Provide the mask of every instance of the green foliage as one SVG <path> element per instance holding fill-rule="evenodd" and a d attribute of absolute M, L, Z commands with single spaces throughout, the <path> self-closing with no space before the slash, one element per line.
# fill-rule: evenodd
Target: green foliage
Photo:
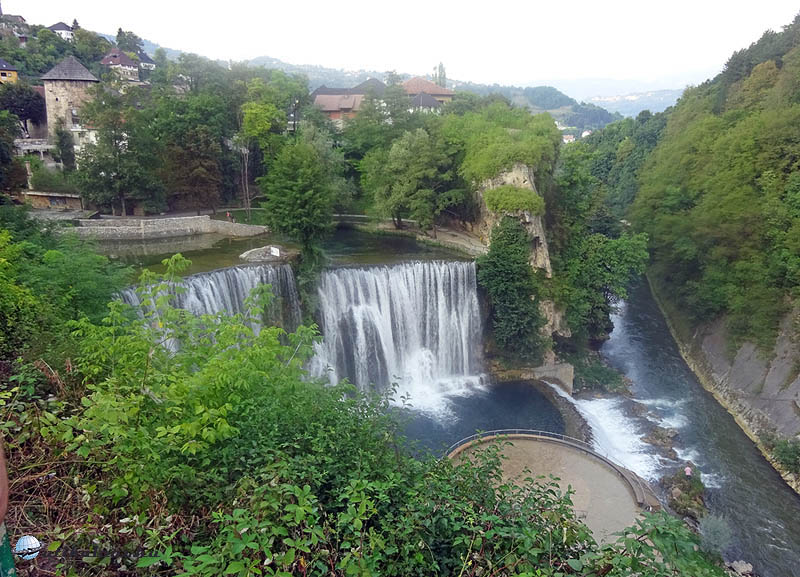
<path fill-rule="evenodd" d="M 286 234 L 299 242 L 305 247 L 315 244 L 319 241 L 331 230 L 334 199 L 330 179 L 330 174 L 323 165 L 316 149 L 311 144 L 297 140 L 294 144 L 286 145 L 278 155 L 268 177 L 261 179 L 260 184 L 267 200 L 261 205 L 266 209 L 270 226 L 275 230 Z"/>
<path fill-rule="evenodd" d="M 43 97 L 39 94 L 30 86 L 22 81 L 17 83 L 5 83 L 0 86 L 0 109 L 7 110 L 18 118 L 24 131 L 28 132 L 28 121 L 40 124 L 44 123 L 45 119 L 45 102 Z"/>
<path fill-rule="evenodd" d="M 531 188 L 523 188 L 507 185 L 489 189 L 484 192 L 484 200 L 490 211 L 497 213 L 507 213 L 525 211 L 534 216 L 539 216 L 543 214 L 545 209 L 544 199 L 540 196 Z"/>
<path fill-rule="evenodd" d="M 668 501 L 669 507 L 678 515 L 682 517 L 688 517 L 699 520 L 706 516 L 707 511 L 704 500 L 705 487 L 699 475 L 695 474 L 688 476 L 685 473 L 683 468 L 679 468 L 672 476 L 664 479 L 661 483 L 667 488 L 670 494 L 673 489 L 677 489 L 676 496 L 670 495 Z"/>
<path fill-rule="evenodd" d="M 117 46 L 122 52 L 131 53 L 135 55 L 143 50 L 143 40 L 133 32 L 129 31 L 125 31 L 121 28 L 119 28 L 116 35 L 116 40 Z"/>
<path fill-rule="evenodd" d="M 75 178 L 69 173 L 57 169 L 49 169 L 39 163 L 32 168 L 31 184 L 34 190 L 39 191 L 78 194 L 78 189 L 75 182 Z"/>
<path fill-rule="evenodd" d="M 577 338 L 598 341 L 605 339 L 611 328 L 609 316 L 616 302 L 627 297 L 627 286 L 643 272 L 648 259 L 647 238 L 645 234 L 623 233 L 620 223 L 608 213 L 603 196 L 604 190 L 592 172 L 595 167 L 596 155 L 590 143 L 581 142 L 565 147 L 556 176 L 556 187 L 550 191 L 547 199 L 552 231 L 551 242 L 554 273 L 554 290 L 556 301 L 565 308 L 567 322 Z"/>
<path fill-rule="evenodd" d="M 75 170 L 76 166 L 76 160 L 74 146 L 74 140 L 71 133 L 64 128 L 63 122 L 59 122 L 56 128 L 55 134 L 56 140 L 56 148 L 54 152 L 57 161 L 62 163 L 64 170 L 70 172 Z"/>
<path fill-rule="evenodd" d="M 545 321 L 539 309 L 540 283 L 529 263 L 531 240 L 527 232 L 517 219 L 505 216 L 493 230 L 489 252 L 478 259 L 478 283 L 487 291 L 492 315 L 492 333 L 501 354 L 533 362 L 540 362 L 543 354 L 549 345 L 548 338 L 542 335 L 541 330 Z"/>
<path fill-rule="evenodd" d="M 104 68 L 98 63 L 111 47 L 110 43 L 98 34 L 82 29 L 74 31 L 73 41 L 66 41 L 55 33 L 43 27 L 30 27 L 23 25 L 22 31 L 28 28 L 28 40 L 25 46 L 21 46 L 17 38 L 13 35 L 4 36 L 0 42 L 0 57 L 17 67 L 22 78 L 34 79 L 39 77 L 69 55 L 74 55 L 78 60 L 98 77 Z"/>
<path fill-rule="evenodd" d="M 549 115 L 532 115 L 524 109 L 515 109 L 498 102 L 478 112 L 469 112 L 461 116 L 449 115 L 444 118 L 443 131 L 445 138 L 455 146 L 464 157 L 458 171 L 466 182 L 476 185 L 519 163 L 523 164 L 533 169 L 535 174 L 551 172 L 557 157 L 561 136 Z"/>
<path fill-rule="evenodd" d="M 548 86 L 538 86 L 536 87 L 526 87 L 523 91 L 523 93 L 532 107 L 544 110 L 551 110 L 567 106 L 571 106 L 577 104 L 575 100 L 564 94 L 554 87 Z"/>
<path fill-rule="evenodd" d="M 26 360 L 34 360 L 43 356 L 56 366 L 61 352 L 73 345 L 66 326 L 66 322 L 85 316 L 97 320 L 101 318 L 106 304 L 113 294 L 123 286 L 128 276 L 128 271 L 95 253 L 91 246 L 68 234 L 54 234 L 52 230 L 45 232 L 37 221 L 28 218 L 26 209 L 14 206 L 0 205 L 0 295 L 0 327 L 0 364 L 13 360 L 20 355 Z"/>
<path fill-rule="evenodd" d="M 20 129 L 19 122 L 16 116 L 5 110 L 0 110 L 0 189 L 5 190 L 15 190 L 19 188 L 23 188 L 27 186 L 27 173 L 25 168 L 22 164 L 19 159 L 14 156 L 13 149 L 13 141 L 20 133 Z M 0 196 L 0 202 L 2 202 L 2 196 Z"/>
<path fill-rule="evenodd" d="M 418 220 L 421 230 L 429 230 L 440 212 L 458 200 L 447 194 L 448 184 L 452 180 L 451 160 L 447 154 L 442 140 L 420 128 L 412 132 L 406 132 L 394 142 L 388 152 L 378 148 L 368 153 L 361 164 L 363 186 L 366 191 L 374 195 L 376 209 L 379 214 L 392 217 L 398 227 L 403 218 L 411 217 Z"/>
<path fill-rule="evenodd" d="M 781 68 L 766 61 L 738 66 L 741 55 L 735 55 L 724 73 L 713 82 L 688 90 L 670 116 L 662 137 L 640 174 L 641 188 L 631 211 L 633 222 L 653 239 L 653 273 L 669 298 L 696 325 L 724 316 L 735 347 L 747 339 L 766 351 L 772 348 L 779 324 L 787 306 L 787 297 L 797 297 L 800 285 L 799 216 L 795 198 L 798 187 L 798 122 L 800 118 L 796 81 L 800 68 L 800 49 L 787 47 L 780 55 Z M 779 35 L 769 33 L 743 55 L 774 54 L 787 34 L 793 38 L 797 29 L 797 21 Z"/>
<path fill-rule="evenodd" d="M 123 93 L 107 90 L 102 85 L 98 85 L 92 102 L 84 106 L 83 113 L 97 129 L 97 144 L 87 144 L 81 156 L 79 168 L 76 172 L 81 193 L 89 201 L 102 206 L 118 207 L 123 215 L 129 212 L 131 202 L 140 202 L 151 211 L 161 210 L 164 205 L 163 185 L 157 175 L 162 162 L 161 147 L 146 116 L 137 104 L 137 90 L 131 89 Z"/>
<path fill-rule="evenodd" d="M 800 441 L 793 439 L 775 439 L 772 445 L 772 453 L 775 459 L 788 471 L 795 474 L 800 474 Z"/>
<path fill-rule="evenodd" d="M 624 376 L 617 370 L 609 366 L 596 352 L 582 350 L 577 353 L 562 354 L 566 361 L 574 366 L 574 382 L 573 387 L 575 391 L 582 391 L 586 390 L 622 393 L 628 391 Z"/>

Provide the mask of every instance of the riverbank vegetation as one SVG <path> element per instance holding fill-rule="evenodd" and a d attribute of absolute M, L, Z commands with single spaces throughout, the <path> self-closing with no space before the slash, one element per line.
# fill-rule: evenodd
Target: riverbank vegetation
<path fill-rule="evenodd" d="M 693 327 L 724 316 L 735 348 L 745 339 L 756 343 L 766 352 L 773 345 L 780 320 L 800 287 L 800 215 L 797 197 L 798 181 L 796 125 L 800 107 L 797 102 L 800 51 L 796 46 L 800 31 L 800 19 L 778 32 L 768 32 L 749 48 L 735 52 L 717 78 L 687 90 L 675 107 L 660 115 L 641 114 L 636 119 L 610 125 L 573 148 L 586 148 L 606 204 L 612 213 L 629 218 L 637 229 L 649 234 L 652 249 L 651 278 Z"/>

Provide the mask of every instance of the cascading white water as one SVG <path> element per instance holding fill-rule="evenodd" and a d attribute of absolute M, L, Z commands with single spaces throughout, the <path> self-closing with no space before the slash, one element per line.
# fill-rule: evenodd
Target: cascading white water
<path fill-rule="evenodd" d="M 478 301 L 475 266 L 472 262 L 413 262 L 392 266 L 332 269 L 322 274 L 318 290 L 320 320 L 324 340 L 316 345 L 316 353 L 310 367 L 312 374 L 319 376 L 327 374 L 332 383 L 346 378 L 363 390 L 373 386 L 383 391 L 393 383 L 398 385 L 396 397 L 408 396 L 413 407 L 433 410 L 440 409 L 445 396 L 463 393 L 482 384 L 481 348 L 482 326 Z"/>
<path fill-rule="evenodd" d="M 264 322 L 280 325 L 288 331 L 293 331 L 299 326 L 302 317 L 296 285 L 291 266 L 285 265 L 258 265 L 227 268 L 186 277 L 179 284 L 182 290 L 172 287 L 173 306 L 187 310 L 196 315 L 224 313 L 233 314 L 243 312 L 245 300 L 256 286 L 263 284 L 271 284 L 275 300 L 265 313 Z M 127 288 L 119 294 L 123 301 L 137 308 L 141 306 L 140 298 L 135 289 Z"/>

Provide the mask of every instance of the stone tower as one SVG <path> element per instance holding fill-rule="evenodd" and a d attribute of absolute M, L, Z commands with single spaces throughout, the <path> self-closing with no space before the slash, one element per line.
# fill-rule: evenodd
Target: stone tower
<path fill-rule="evenodd" d="M 60 62 L 53 68 L 42 76 L 45 92 L 48 133 L 48 139 L 53 142 L 59 121 L 63 121 L 64 127 L 72 133 L 75 143 L 79 148 L 83 144 L 82 140 L 86 135 L 86 128 L 81 124 L 80 110 L 83 105 L 91 99 L 89 88 L 100 81 L 73 56 L 69 56 Z"/>

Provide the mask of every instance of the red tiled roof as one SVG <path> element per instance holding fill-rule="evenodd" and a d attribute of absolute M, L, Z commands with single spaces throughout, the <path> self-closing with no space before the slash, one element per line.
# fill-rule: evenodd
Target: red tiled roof
<path fill-rule="evenodd" d="M 420 77 L 414 77 L 404 82 L 403 86 L 406 92 L 410 95 L 414 95 L 424 93 L 434 96 L 450 96 L 454 95 L 454 91 L 441 87 L 434 83 Z"/>

